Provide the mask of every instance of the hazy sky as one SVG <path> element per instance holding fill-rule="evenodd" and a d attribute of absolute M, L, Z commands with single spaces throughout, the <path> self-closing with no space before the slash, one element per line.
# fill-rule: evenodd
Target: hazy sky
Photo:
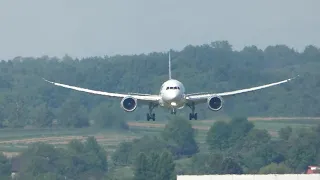
<path fill-rule="evenodd" d="M 0 0 L 0 59 L 6 59 L 18 56 L 40 56 L 45 55 L 62 57 L 66 53 L 76 57 L 140 53 L 155 51 L 166 51 L 171 48 L 179 50 L 189 44 L 198 45 L 218 40 L 227 40 L 237 49 L 241 49 L 247 45 L 256 45 L 260 48 L 264 48 L 268 45 L 285 44 L 298 50 L 302 50 L 307 45 L 312 44 L 320 47 L 320 0 L 215 0 L 101 0 Z"/>

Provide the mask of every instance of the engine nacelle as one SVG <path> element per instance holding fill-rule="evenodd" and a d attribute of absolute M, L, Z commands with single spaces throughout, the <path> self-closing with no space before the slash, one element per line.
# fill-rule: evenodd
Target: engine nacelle
<path fill-rule="evenodd" d="M 125 97 L 121 100 L 121 104 L 120 102 L 122 108 L 126 111 L 129 112 L 131 112 L 135 110 L 137 106 L 137 100 L 135 98 L 129 97 Z"/>
<path fill-rule="evenodd" d="M 207 102 L 208 106 L 209 109 L 213 111 L 218 111 L 222 108 L 223 100 L 221 97 L 217 96 L 213 96 L 209 98 L 208 98 Z"/>

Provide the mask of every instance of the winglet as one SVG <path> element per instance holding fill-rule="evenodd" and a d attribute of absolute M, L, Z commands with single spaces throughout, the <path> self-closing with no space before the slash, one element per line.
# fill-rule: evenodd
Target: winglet
<path fill-rule="evenodd" d="M 54 84 L 54 82 L 52 82 L 44 78 L 42 78 L 43 80 L 49 83 Z"/>
<path fill-rule="evenodd" d="M 170 51 L 171 53 L 171 48 L 169 51 L 169 63 L 168 61 L 169 65 L 169 79 L 171 79 L 171 56 Z"/>
<path fill-rule="evenodd" d="M 299 77 L 301 75 L 297 75 L 295 77 L 288 79 L 290 80 L 288 81 L 293 80 Z"/>

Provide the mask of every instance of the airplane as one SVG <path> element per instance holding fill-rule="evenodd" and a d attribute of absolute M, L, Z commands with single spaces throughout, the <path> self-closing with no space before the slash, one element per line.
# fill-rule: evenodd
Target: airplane
<path fill-rule="evenodd" d="M 161 87 L 159 94 L 152 94 L 130 93 L 118 93 L 106 92 L 88 89 L 83 88 L 59 83 L 50 81 L 43 78 L 43 80 L 52 84 L 58 86 L 71 89 L 82 92 L 116 98 L 121 98 L 120 105 L 126 112 L 133 112 L 137 107 L 138 103 L 149 106 L 149 111 L 147 114 L 147 121 L 151 120 L 155 121 L 155 113 L 153 113 L 154 108 L 159 107 L 159 106 L 171 110 L 171 114 L 176 114 L 176 110 L 184 108 L 186 105 L 191 109 L 191 113 L 189 115 L 189 120 L 198 120 L 197 114 L 195 111 L 195 106 L 202 103 L 207 103 L 208 108 L 213 111 L 217 111 L 221 110 L 224 102 L 223 98 L 226 97 L 244 93 L 258 90 L 288 82 L 296 78 L 295 77 L 281 81 L 260 86 L 232 91 L 219 93 L 195 93 L 187 94 L 184 87 L 183 83 L 177 80 L 172 78 L 171 73 L 171 56 L 169 50 L 169 69 L 168 67 L 169 75 L 169 79 L 164 82 Z"/>

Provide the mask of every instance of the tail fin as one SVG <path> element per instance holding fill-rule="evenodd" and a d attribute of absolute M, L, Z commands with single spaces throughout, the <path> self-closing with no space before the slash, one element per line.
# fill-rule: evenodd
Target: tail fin
<path fill-rule="evenodd" d="M 171 56 L 170 51 L 171 53 L 171 48 L 169 51 L 169 63 L 168 61 L 169 65 L 169 79 L 171 79 Z"/>

